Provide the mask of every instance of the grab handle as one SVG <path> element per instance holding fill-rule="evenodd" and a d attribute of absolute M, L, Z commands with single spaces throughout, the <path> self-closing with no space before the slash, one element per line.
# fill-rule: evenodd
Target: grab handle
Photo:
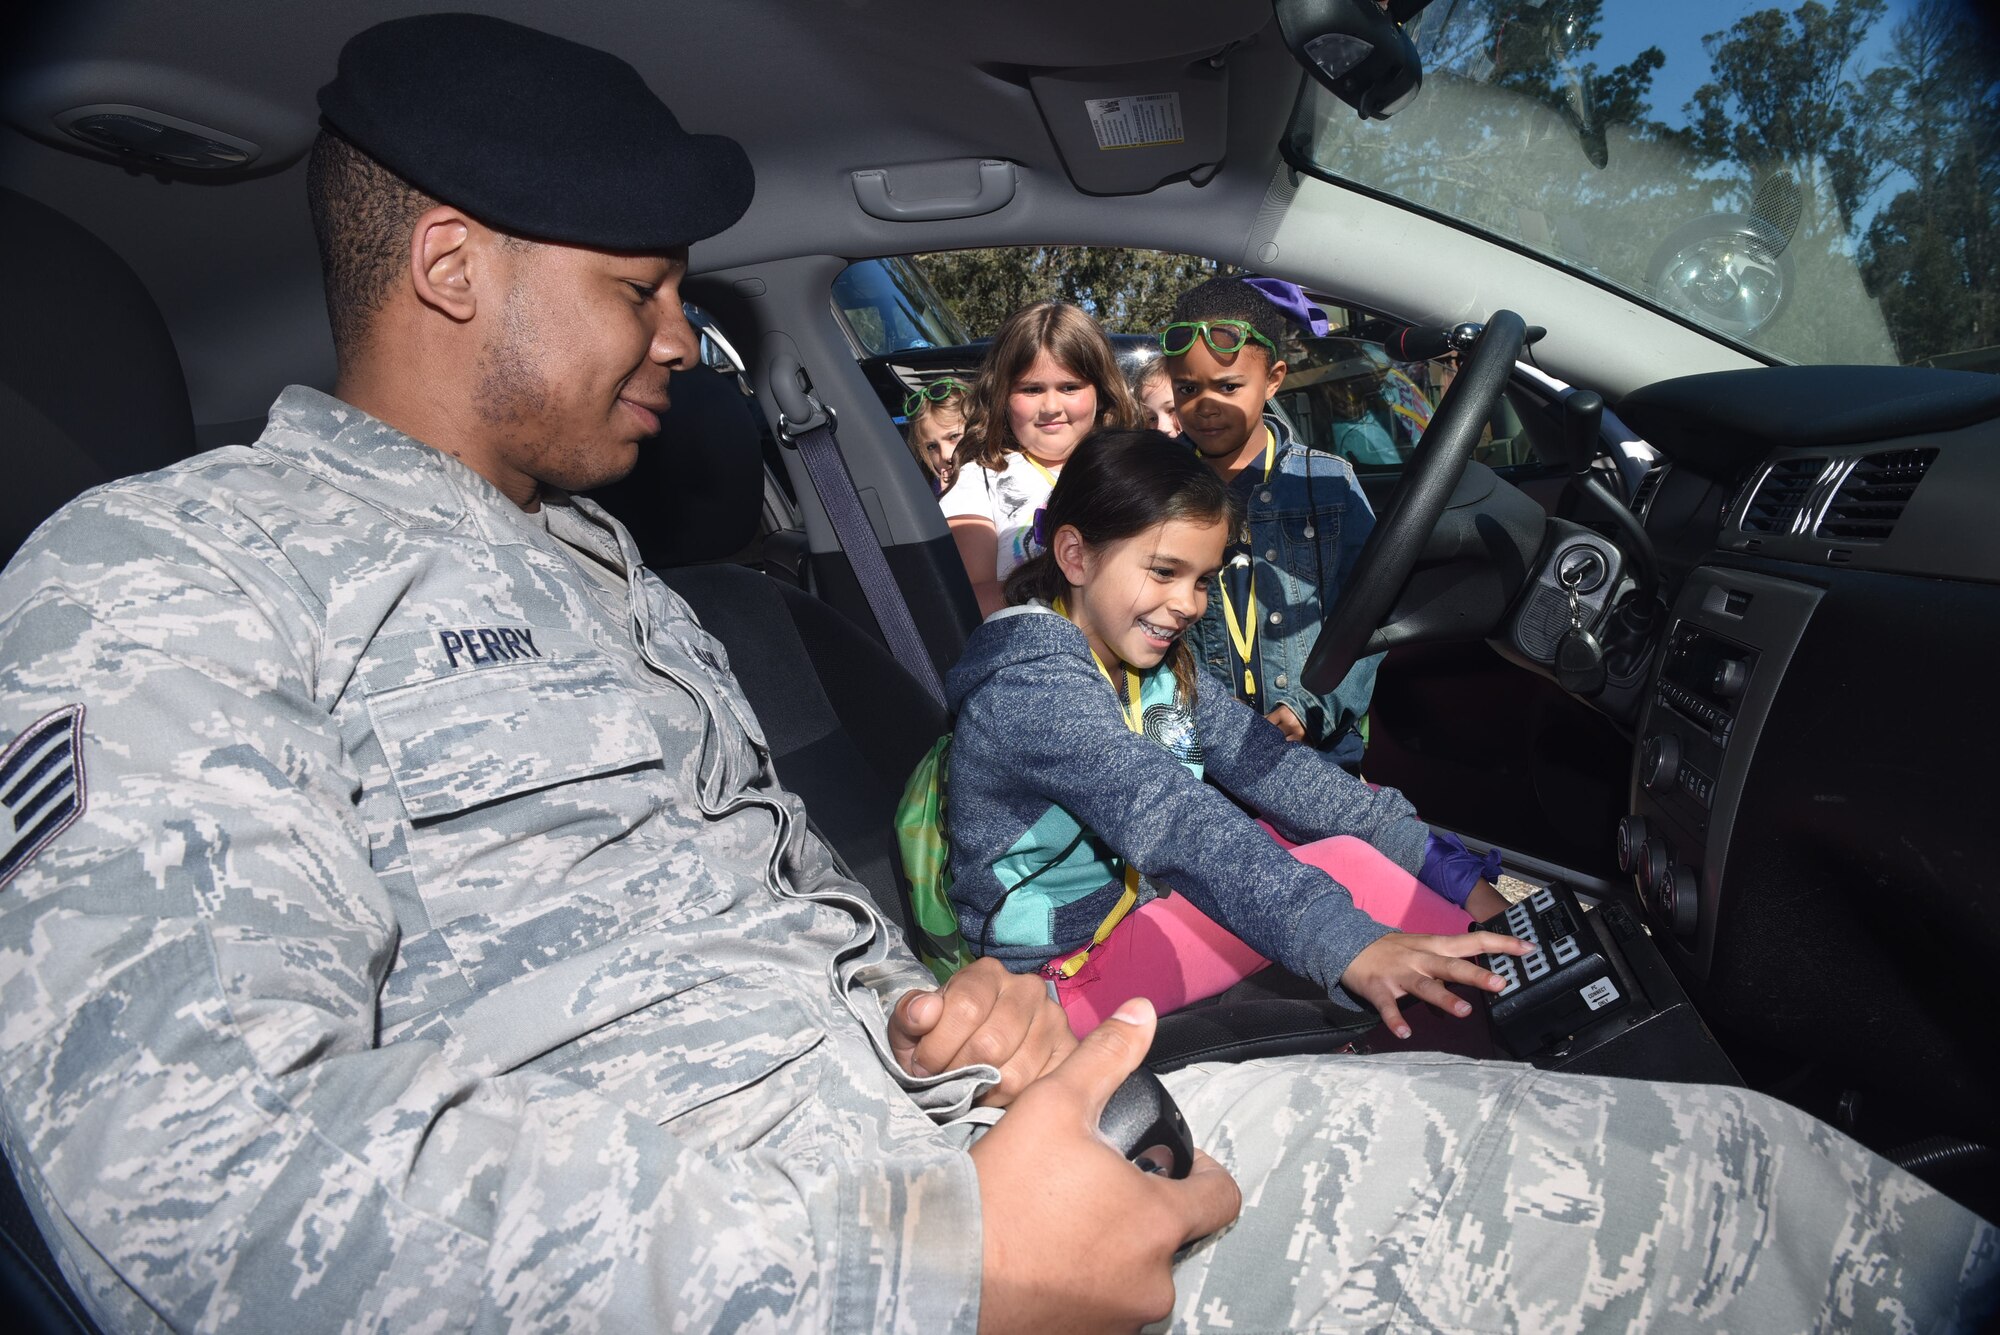
<path fill-rule="evenodd" d="M 988 159 L 977 163 L 979 190 L 971 197 L 951 196 L 909 200 L 899 199 L 891 193 L 888 169 L 864 169 L 851 172 L 853 189 L 860 207 L 871 216 L 886 221 L 915 222 L 973 217 L 996 211 L 1011 201 L 1016 189 L 1016 172 L 1013 163 Z"/>

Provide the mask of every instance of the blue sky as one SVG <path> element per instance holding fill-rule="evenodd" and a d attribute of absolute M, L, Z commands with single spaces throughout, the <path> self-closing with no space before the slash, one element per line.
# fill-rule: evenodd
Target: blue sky
<path fill-rule="evenodd" d="M 1655 116 L 1672 126 L 1686 121 L 1681 110 L 1707 76 L 1708 65 L 1699 40 L 1705 35 L 1725 29 L 1742 16 L 1766 8 L 1796 9 L 1797 0 L 1758 3 L 1730 0 L 1605 0 L 1600 42 L 1593 57 L 1600 70 L 1627 62 L 1637 51 L 1656 44 L 1667 56 L 1667 63 L 1654 77 L 1652 102 Z M 1862 58 L 1864 68 L 1881 60 L 1887 52 L 1891 29 L 1913 7 L 1909 0 L 1893 0 L 1873 28 Z"/>

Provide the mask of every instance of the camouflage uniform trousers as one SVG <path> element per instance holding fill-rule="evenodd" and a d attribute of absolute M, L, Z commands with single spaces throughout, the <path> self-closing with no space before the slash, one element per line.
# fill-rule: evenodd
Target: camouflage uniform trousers
<path fill-rule="evenodd" d="M 1823 1123 L 1772 1099 L 1739 1089 L 1570 1076 L 1434 1053 L 1200 1065 L 1165 1077 L 1201 1145 L 1232 1171 L 1245 1196 L 1238 1222 L 1190 1248 L 1176 1268 L 1178 1311 L 1162 1331 L 1657 1332 L 1974 1331 L 2000 1298 L 2000 1231 Z"/>

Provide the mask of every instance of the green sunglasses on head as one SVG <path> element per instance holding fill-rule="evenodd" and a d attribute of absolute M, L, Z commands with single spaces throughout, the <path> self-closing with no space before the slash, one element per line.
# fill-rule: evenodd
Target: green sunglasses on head
<path fill-rule="evenodd" d="M 941 403 L 955 395 L 970 394 L 969 387 L 961 381 L 953 377 L 946 376 L 911 391 L 904 400 L 903 415 L 907 417 L 915 413 L 926 401 Z"/>
<path fill-rule="evenodd" d="M 1199 337 L 1217 355 L 1231 355 L 1238 352 L 1251 340 L 1267 349 L 1273 361 L 1278 359 L 1278 349 L 1270 340 L 1245 321 L 1230 319 L 1172 323 L 1161 333 L 1159 341 L 1163 352 L 1169 356 L 1181 356 L 1188 352 Z"/>

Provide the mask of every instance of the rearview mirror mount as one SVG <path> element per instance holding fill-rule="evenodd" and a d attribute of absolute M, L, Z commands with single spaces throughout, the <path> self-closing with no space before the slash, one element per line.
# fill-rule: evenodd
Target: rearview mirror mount
<path fill-rule="evenodd" d="M 1385 119 L 1409 104 L 1420 91 L 1422 80 L 1421 62 L 1414 45 L 1399 24 L 1421 10 L 1429 0 L 1400 0 L 1387 12 L 1376 0 L 1274 0 L 1274 10 L 1284 42 L 1298 61 L 1317 80 L 1365 119 Z"/>

